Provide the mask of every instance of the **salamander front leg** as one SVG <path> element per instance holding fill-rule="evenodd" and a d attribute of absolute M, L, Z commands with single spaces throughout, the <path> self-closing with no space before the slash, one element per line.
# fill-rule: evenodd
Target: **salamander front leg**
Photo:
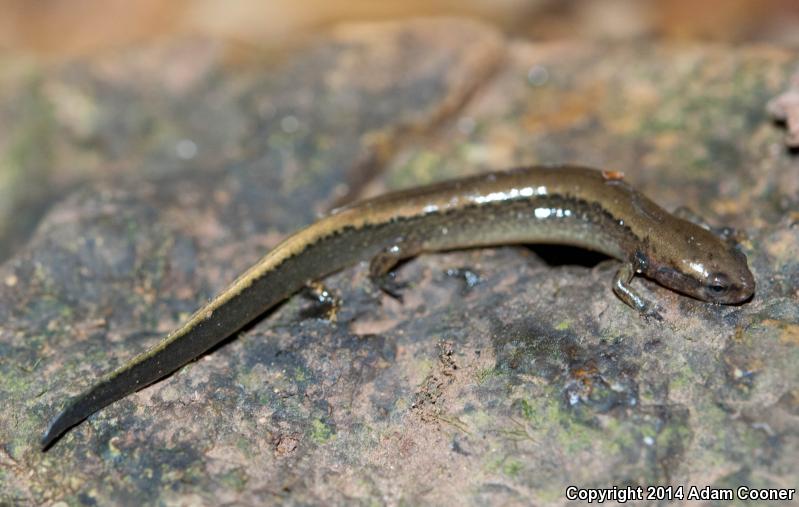
<path fill-rule="evenodd" d="M 613 288 L 614 293 L 625 303 L 629 306 L 637 310 L 642 316 L 660 321 L 662 318 L 653 305 L 644 299 L 631 285 L 632 280 L 636 273 L 636 270 L 632 262 L 625 262 L 619 269 L 614 279 Z"/>
<path fill-rule="evenodd" d="M 419 251 L 412 249 L 398 241 L 397 243 L 383 250 L 379 253 L 371 260 L 369 269 L 371 281 L 385 293 L 401 302 L 402 298 L 401 291 L 407 284 L 396 281 L 396 274 L 392 269 L 402 260 L 413 256 Z"/>

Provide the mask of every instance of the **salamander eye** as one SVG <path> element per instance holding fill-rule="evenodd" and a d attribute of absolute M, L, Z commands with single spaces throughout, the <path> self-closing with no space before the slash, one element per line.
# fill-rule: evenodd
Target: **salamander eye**
<path fill-rule="evenodd" d="M 718 294 L 722 294 L 728 290 L 728 287 L 717 283 L 709 286 L 709 288 L 713 293 Z"/>
<path fill-rule="evenodd" d="M 715 296 L 720 296 L 726 293 L 730 288 L 731 284 L 727 276 L 721 273 L 716 273 L 711 276 L 707 284 L 707 289 Z"/>

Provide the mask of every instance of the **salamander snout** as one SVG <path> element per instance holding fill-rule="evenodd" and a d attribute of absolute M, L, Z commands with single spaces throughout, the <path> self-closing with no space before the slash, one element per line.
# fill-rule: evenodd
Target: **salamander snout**
<path fill-rule="evenodd" d="M 711 302 L 722 304 L 732 304 L 741 303 L 751 298 L 754 292 L 755 282 L 751 272 L 746 265 L 744 260 L 744 269 L 736 273 L 731 276 L 723 272 L 718 272 L 710 273 L 707 277 L 703 286 L 701 299 Z"/>
<path fill-rule="evenodd" d="M 673 252 L 672 259 L 647 258 L 648 273 L 663 285 L 701 300 L 718 304 L 740 304 L 751 298 L 755 290 L 755 280 L 748 266 L 746 257 L 736 246 L 701 229 L 695 228 L 690 235 L 681 245 L 679 241 L 675 241 L 671 244 L 678 247 L 668 251 Z"/>
<path fill-rule="evenodd" d="M 702 256 L 697 255 L 692 262 L 684 263 L 683 267 L 690 277 L 694 279 L 695 284 L 691 295 L 706 301 L 719 304 L 736 304 L 744 302 L 753 296 L 755 288 L 755 280 L 748 266 L 746 256 L 740 251 L 736 245 L 719 240 L 709 256 L 706 250 Z"/>

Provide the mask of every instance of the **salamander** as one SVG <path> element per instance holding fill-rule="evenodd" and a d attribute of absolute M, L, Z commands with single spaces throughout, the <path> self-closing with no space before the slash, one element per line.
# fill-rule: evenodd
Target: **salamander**
<path fill-rule="evenodd" d="M 754 295 L 755 283 L 746 258 L 731 240 L 701 224 L 670 214 L 627 183 L 620 173 L 575 166 L 529 167 L 477 175 L 382 195 L 340 208 L 287 238 L 159 343 L 98 380 L 91 388 L 71 400 L 50 424 L 40 444 L 46 451 L 64 432 L 102 408 L 173 373 L 313 281 L 363 260 L 370 260 L 370 276 L 379 283 L 401 260 L 426 252 L 504 244 L 544 243 L 572 245 L 593 250 L 622 261 L 611 287 L 619 299 L 642 314 L 656 316 L 656 310 L 631 284 L 634 275 L 643 275 L 675 291 L 712 304 L 742 304 Z"/>

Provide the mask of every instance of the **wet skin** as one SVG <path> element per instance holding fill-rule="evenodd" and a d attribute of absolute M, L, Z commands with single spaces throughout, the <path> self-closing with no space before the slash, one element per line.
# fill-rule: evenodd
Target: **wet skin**
<path fill-rule="evenodd" d="M 157 345 L 97 381 L 90 389 L 69 401 L 65 409 L 52 421 L 41 442 L 46 451 L 64 432 L 98 410 L 176 371 L 268 310 L 312 282 L 352 264 L 371 259 L 370 274 L 379 284 L 399 261 L 426 252 L 490 245 L 544 243 L 573 245 L 601 252 L 622 262 L 613 282 L 613 291 L 625 303 L 644 315 L 658 317 L 652 305 L 642 298 L 630 284 L 635 274 L 646 276 L 675 291 L 714 304 L 736 304 L 748 300 L 754 293 L 755 283 L 744 256 L 732 242 L 698 224 L 670 214 L 626 183 L 618 173 L 566 166 L 562 167 L 531 167 L 469 177 L 393 193 L 343 207 L 287 238 Z"/>

